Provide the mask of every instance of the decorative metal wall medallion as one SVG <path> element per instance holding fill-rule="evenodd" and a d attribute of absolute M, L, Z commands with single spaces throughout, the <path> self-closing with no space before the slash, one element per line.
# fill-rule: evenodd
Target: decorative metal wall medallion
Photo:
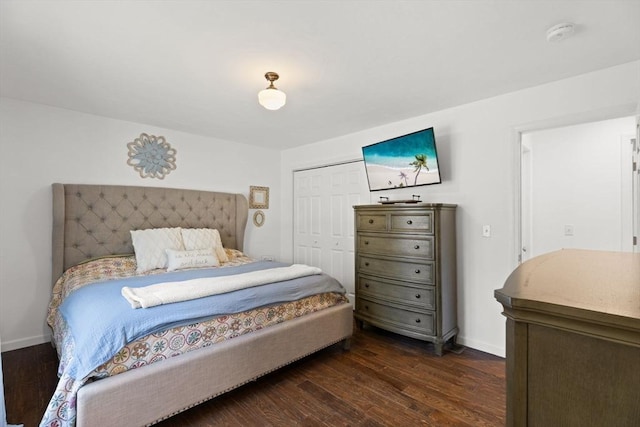
<path fill-rule="evenodd" d="M 138 138 L 127 144 L 129 158 L 126 163 L 133 167 L 139 173 L 142 178 L 155 178 L 162 179 L 173 170 L 176 169 L 176 150 L 167 142 L 163 136 L 148 135 L 143 132 Z"/>
<path fill-rule="evenodd" d="M 262 210 L 258 210 L 254 213 L 253 218 L 253 222 L 256 227 L 260 227 L 264 224 L 265 220 L 265 215 L 263 211 Z"/>

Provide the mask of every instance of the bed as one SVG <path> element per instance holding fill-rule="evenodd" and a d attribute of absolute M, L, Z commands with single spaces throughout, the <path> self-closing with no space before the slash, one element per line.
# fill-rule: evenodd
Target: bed
<path fill-rule="evenodd" d="M 151 425 L 326 347 L 340 343 L 348 350 L 353 327 L 352 308 L 343 294 L 332 291 L 247 309 L 242 312 L 190 320 L 140 338 L 124 347 L 85 377 L 70 380 L 63 372 L 59 385 L 43 418 L 42 426 Z M 209 270 L 225 275 L 234 270 L 272 268 L 249 259 L 242 253 L 248 210 L 246 198 L 241 194 L 152 187 L 64 184 L 53 184 L 52 274 L 55 300 L 61 282 L 80 276 L 77 272 L 86 270 L 112 275 L 122 271 L 124 280 L 140 280 L 129 275 L 132 265 L 142 265 L 135 255 L 131 230 L 216 230 L 229 262 L 219 266 L 230 268 L 187 269 L 166 273 L 154 270 L 140 278 L 164 286 L 163 277 L 176 273 L 189 274 Z M 71 348 L 65 334 L 66 324 L 57 313 L 70 297 L 65 295 L 65 300 L 52 305 L 49 316 L 58 353 L 68 369 L 74 356 L 64 355 L 65 349 L 82 353 L 82 346 L 73 339 Z M 154 359 L 150 354 L 126 365 L 118 362 L 142 348 L 156 350 L 157 342 L 172 343 L 175 337 L 183 337 L 177 351 L 167 348 Z M 108 281 L 73 290 L 71 296 L 93 287 L 114 283 Z M 192 302 L 164 303 L 155 308 L 178 307 Z M 218 331 L 210 340 L 204 341 L 208 330 Z M 278 283 L 278 287 L 297 281 L 301 278 Z M 261 271 L 237 275 L 262 275 Z M 142 312 L 145 308 L 135 309 L 132 302 L 131 311 Z M 272 285 L 267 285 L 238 291 L 243 292 Z M 187 341 L 196 336 L 193 347 Z"/>

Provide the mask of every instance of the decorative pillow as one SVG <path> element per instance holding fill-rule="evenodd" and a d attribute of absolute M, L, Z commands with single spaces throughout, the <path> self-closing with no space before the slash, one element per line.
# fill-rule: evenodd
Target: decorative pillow
<path fill-rule="evenodd" d="M 137 272 L 142 273 L 154 269 L 167 267 L 167 260 L 166 249 L 184 250 L 180 228 L 156 228 L 158 229 L 134 230 L 130 231 L 134 248 L 137 265 Z"/>
<path fill-rule="evenodd" d="M 204 228 L 192 229 L 183 228 L 181 231 L 184 244 L 185 250 L 192 250 L 208 248 L 214 248 L 216 255 L 220 262 L 228 262 L 229 260 L 223 247 L 218 229 L 208 229 Z"/>
<path fill-rule="evenodd" d="M 209 267 L 218 267 L 220 263 L 213 248 L 208 248 L 204 249 L 190 250 L 181 251 L 170 249 L 166 249 L 166 251 L 168 262 L 167 271 L 171 271 L 188 268 Z"/>

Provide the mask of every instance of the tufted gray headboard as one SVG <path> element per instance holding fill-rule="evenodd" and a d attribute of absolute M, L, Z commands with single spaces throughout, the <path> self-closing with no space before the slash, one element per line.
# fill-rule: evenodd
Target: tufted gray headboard
<path fill-rule="evenodd" d="M 153 187 L 68 184 L 53 183 L 52 187 L 53 195 L 52 278 L 54 283 L 67 268 L 94 257 L 118 254 L 134 254 L 129 230 L 168 227 L 203 228 L 218 228 L 224 247 L 242 250 L 248 214 L 248 202 L 242 194 Z"/>

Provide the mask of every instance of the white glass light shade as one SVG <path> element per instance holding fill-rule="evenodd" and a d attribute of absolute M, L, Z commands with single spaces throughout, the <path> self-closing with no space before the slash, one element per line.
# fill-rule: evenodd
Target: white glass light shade
<path fill-rule="evenodd" d="M 259 92 L 258 95 L 259 103 L 265 108 L 269 110 L 277 110 L 284 106 L 286 102 L 286 94 L 278 89 L 269 87 Z"/>

